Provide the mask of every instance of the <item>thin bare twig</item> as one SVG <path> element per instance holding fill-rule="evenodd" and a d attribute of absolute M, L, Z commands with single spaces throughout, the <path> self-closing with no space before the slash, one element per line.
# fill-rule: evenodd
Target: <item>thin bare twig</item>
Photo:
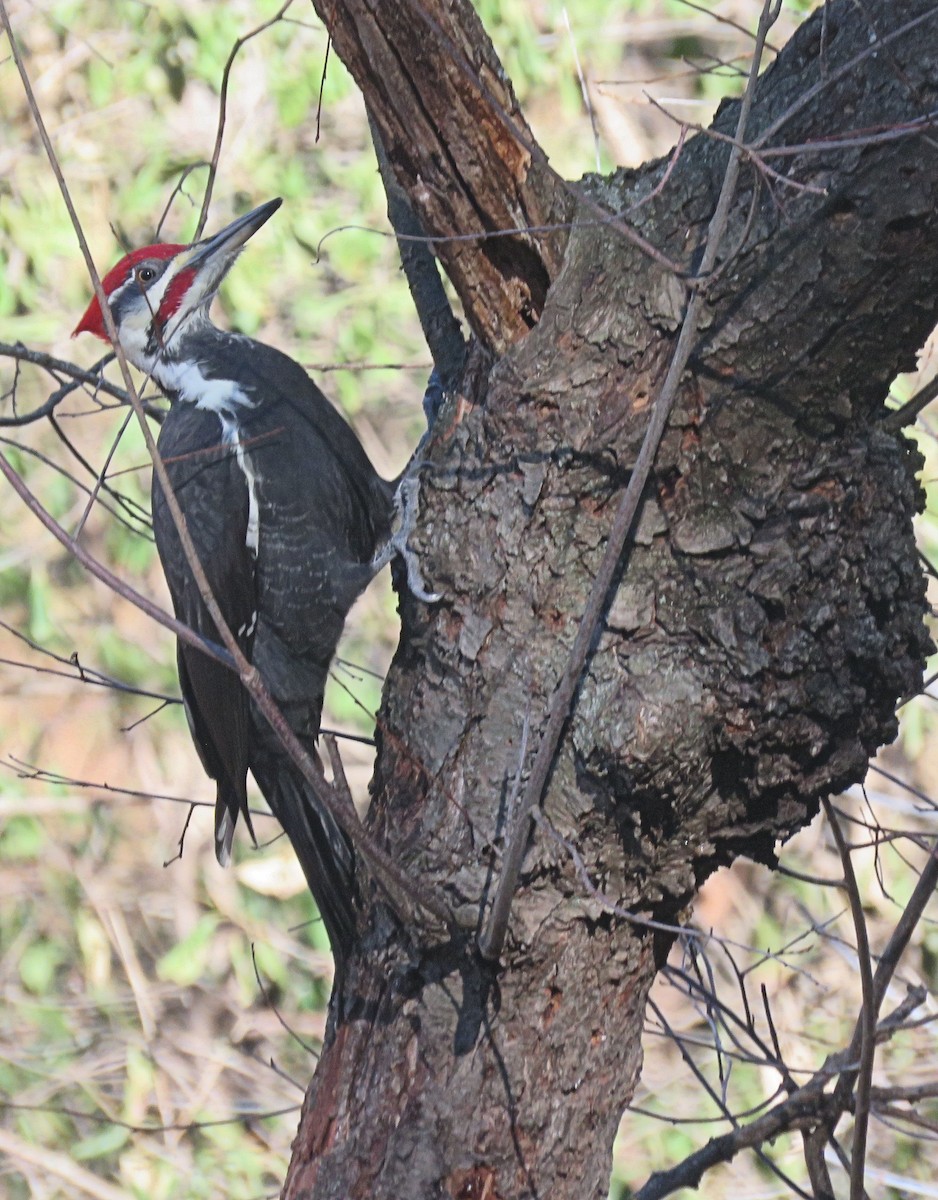
<path fill-rule="evenodd" d="M 11 754 L 6 761 L 0 758 L 0 767 L 13 771 L 19 779 L 50 783 L 56 785 L 64 785 L 71 789 L 100 791 L 105 794 L 127 797 L 133 800 L 149 801 L 158 800 L 199 807 L 213 807 L 215 802 L 194 800 L 188 797 L 130 789 L 109 784 L 105 782 L 79 779 L 40 767 L 20 759 Z M 251 809 L 251 815 L 263 818 L 272 816 L 267 810 Z"/>
<path fill-rule="evenodd" d="M 601 170 L 601 159 L 599 131 L 590 95 L 589 88 L 580 60 L 566 5 L 562 9 L 562 16 L 571 51 L 584 105 L 590 122 L 594 145 L 595 165 L 598 174 Z"/>
<path fill-rule="evenodd" d="M 332 42 L 331 33 L 327 37 L 326 47 L 323 60 L 317 104 L 316 113 L 316 120 L 315 143 L 318 144 L 321 136 L 321 122 L 324 92 L 327 76 L 328 67 Z"/>
<path fill-rule="evenodd" d="M 126 391 L 112 384 L 101 376 L 100 372 L 114 357 L 110 351 L 89 369 L 78 368 L 75 364 L 27 347 L 21 343 L 0 342 L 0 355 L 41 367 L 54 375 L 58 373 L 68 375 L 73 382 L 62 385 L 38 408 L 26 414 L 0 417 L 0 426 L 13 427 L 31 424 L 49 415 L 65 397 L 83 384 L 93 385 L 96 390 L 105 392 L 124 403 L 129 403 Z"/>
<path fill-rule="evenodd" d="M 744 155 L 758 165 L 762 171 L 786 186 L 815 195 L 826 195 L 824 188 L 802 183 L 782 174 L 767 165 L 767 158 L 794 158 L 841 149 L 853 149 L 891 143 L 922 134 L 935 127 L 938 122 L 938 111 L 932 110 L 906 121 L 866 128 L 851 128 L 817 137 L 808 142 L 763 145 L 761 139 L 751 143 L 743 143 L 734 135 L 694 122 L 688 122 L 670 111 L 663 102 L 646 93 L 646 98 L 649 104 L 676 125 L 683 126 L 711 140 L 739 146 Z"/>
<path fill-rule="evenodd" d="M 256 981 L 266 1004 L 273 1012 L 278 1022 L 287 1034 L 308 1054 L 317 1061 L 321 1055 L 297 1033 L 287 1022 L 283 1017 L 269 993 L 262 979 L 256 957 L 255 945 L 253 940 L 250 945 L 252 964 Z"/>
<path fill-rule="evenodd" d="M 675 1035 L 663 1013 L 653 1001 L 648 1000 L 663 1027 L 678 1047 L 684 1062 L 723 1115 L 735 1127 L 730 1133 L 711 1140 L 707 1145 L 670 1170 L 654 1173 L 635 1195 L 635 1200 L 657 1200 L 680 1188 L 697 1185 L 705 1172 L 718 1163 L 731 1160 L 743 1148 L 752 1149 L 766 1166 L 782 1179 L 793 1192 L 804 1200 L 812 1200 L 811 1196 L 780 1170 L 762 1149 L 762 1145 L 781 1132 L 800 1127 L 803 1113 L 810 1112 L 810 1104 L 799 1103 L 803 1093 L 809 1092 L 813 1106 L 825 1101 L 823 1090 L 810 1084 L 760 1117 L 746 1125 L 739 1125 L 736 1117 L 728 1109 L 723 1099 L 713 1088 L 694 1059 Z"/>
<path fill-rule="evenodd" d="M 167 868 L 175 862 L 181 860 L 183 856 L 185 839 L 197 805 L 193 802 L 191 802 L 177 844 L 177 853 L 170 858 L 163 861 L 163 868 Z"/>
<path fill-rule="evenodd" d="M 90 491 L 85 508 L 74 531 L 74 536 L 76 540 L 80 538 L 86 523 L 90 515 L 101 490 L 105 487 L 108 470 L 120 444 L 121 439 L 133 416 L 132 410 L 128 410 L 110 446 L 100 470 Z"/>
<path fill-rule="evenodd" d="M 636 1191 L 634 1200 L 660 1200 L 683 1188 L 696 1188 L 705 1173 L 717 1164 L 731 1161 L 743 1149 L 756 1149 L 765 1142 L 786 1132 L 824 1130 L 824 1140 L 841 1115 L 853 1107 L 852 1086 L 841 1097 L 838 1085 L 845 1077 L 854 1073 L 852 1047 L 847 1048 L 827 1059 L 821 1068 L 801 1087 L 758 1119 L 714 1139 L 671 1168 L 653 1173 L 644 1185 Z M 901 1025 L 893 1014 L 877 1025 L 876 1041 L 888 1040 Z M 924 1001 L 924 990 L 911 996 L 899 1008 L 905 1013 Z M 841 1078 L 833 1092 L 825 1092 L 826 1085 L 839 1073 Z"/>
<path fill-rule="evenodd" d="M 0 454 L 0 471 L 30 510 L 53 535 L 88 571 L 121 597 L 128 600 L 146 614 L 180 638 L 228 667 L 232 667 L 233 661 L 223 648 L 200 635 L 182 622 L 171 616 L 152 601 L 117 576 L 96 559 L 59 524 L 38 501 L 4 455 Z M 0 11 L 4 3 L 0 0 Z"/>
<path fill-rule="evenodd" d="M 770 125 L 757 138 L 755 145 L 761 147 L 769 143 L 788 122 L 795 116 L 813 103 L 822 92 L 831 87 L 841 79 L 853 73 L 866 59 L 880 54 L 885 48 L 913 31 L 926 22 L 938 18 L 938 7 L 908 20 L 885 36 L 877 37 L 863 50 L 831 72 L 822 72 L 822 77 L 817 83 L 801 92 L 796 100 Z"/>
<path fill-rule="evenodd" d="M 204 160 L 200 160 L 189 164 L 183 169 L 177 182 L 167 200 L 154 232 L 154 240 L 157 241 L 161 238 L 162 230 L 176 197 L 183 194 L 183 188 L 189 175 L 201 167 L 211 168 L 211 162 Z M 192 203 L 192 197 L 186 196 Z"/>
<path fill-rule="evenodd" d="M 927 852 L 928 856 L 912 894 L 904 907 L 893 933 L 879 958 L 873 981 L 873 1002 L 877 1013 L 881 1007 L 899 962 L 926 907 L 938 887 L 938 846 L 926 844 L 918 838 L 914 838 L 917 844 Z"/>
<path fill-rule="evenodd" d="M 753 34 L 749 28 L 727 16 L 714 12 L 712 8 L 706 5 L 689 0 L 677 0 L 683 6 L 704 14 L 708 20 L 722 24 L 740 33 L 748 39 L 756 40 L 758 36 Z M 777 55 L 780 50 L 766 39 L 764 46 L 771 53 Z"/>
<path fill-rule="evenodd" d="M 922 411 L 938 397 L 938 374 L 926 384 L 909 400 L 898 408 L 885 415 L 882 422 L 883 428 L 891 432 L 896 432 L 912 423 Z"/>
<path fill-rule="evenodd" d="M 329 758 L 333 774 L 333 787 L 341 803 L 345 805 L 350 814 L 356 814 L 353 797 L 349 785 L 335 735 L 329 733 L 323 733 L 323 739 Z"/>
<path fill-rule="evenodd" d="M 19 666 L 45 674 L 52 674 L 83 683 L 162 702 L 164 704 L 181 704 L 180 698 L 128 684 L 96 669 L 85 665 L 79 659 L 77 651 L 68 656 L 61 655 L 31 638 L 0 618 L 0 628 L 38 653 L 43 655 L 64 666 L 71 667 L 71 671 L 57 671 L 51 668 L 45 668 L 27 663 L 10 663 Z"/>
<path fill-rule="evenodd" d="M 49 1113 L 124 1129 L 131 1133 L 143 1135 L 171 1132 L 193 1132 L 203 1129 L 234 1125 L 240 1125 L 247 1120 L 265 1120 L 297 1112 L 300 1106 L 296 1104 L 276 1109 L 239 1112 L 231 1117 L 164 1124 L 137 1124 L 103 1112 L 92 1112 L 63 1105 L 26 1103 L 0 1097 L 0 1111 Z"/>
<path fill-rule="evenodd" d="M 149 525 L 149 515 L 128 496 L 105 484 L 101 489 L 110 500 L 100 500 L 101 507 L 119 524 L 133 535 L 149 541 L 153 540 Z M 75 487 L 80 492 L 91 495 L 93 490 L 76 475 L 66 469 L 62 464 L 33 446 L 0 436 L 0 444 L 38 461 Z M 58 437 L 63 432 L 51 416 L 49 421 Z M 81 455 L 76 455 L 81 466 L 92 474 L 87 463 Z M 62 435 L 61 439 L 70 451 L 75 450 L 70 441 Z"/>
<path fill-rule="evenodd" d="M 220 157 L 226 122 L 227 98 L 230 75 L 237 55 L 246 43 L 275 24 L 280 21 L 294 0 L 286 0 L 280 9 L 269 19 L 236 40 L 231 50 L 223 70 L 219 99 L 219 114 L 215 141 L 211 158 L 208 165 L 208 173 L 203 201 L 193 240 L 197 241 L 201 238 L 208 216 Z"/>
<path fill-rule="evenodd" d="M 853 867 L 850 851 L 839 822 L 829 799 L 825 797 L 822 802 L 840 856 L 844 874 L 844 885 L 848 894 L 857 942 L 857 954 L 862 994 L 862 1005 L 858 1025 L 860 1033 L 860 1057 L 855 1096 L 855 1113 L 850 1172 L 850 1200 L 863 1200 L 865 1194 L 864 1181 L 870 1104 L 870 1091 L 875 1052 L 875 1036 L 876 1014 L 874 1007 L 873 978 L 870 949 L 862 900 Z"/>

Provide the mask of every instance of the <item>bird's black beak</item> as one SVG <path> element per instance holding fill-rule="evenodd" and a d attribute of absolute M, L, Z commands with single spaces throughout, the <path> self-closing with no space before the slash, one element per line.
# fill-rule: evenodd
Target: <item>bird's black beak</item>
<path fill-rule="evenodd" d="M 210 304 L 220 284 L 248 239 L 257 231 L 282 204 L 282 200 L 277 198 L 262 205 L 232 222 L 218 233 L 179 252 L 173 263 L 173 280 L 168 284 L 167 297 L 178 278 L 184 286 L 181 302 L 177 297 L 174 307 L 162 321 L 162 327 L 168 331 L 167 336 L 193 311 Z M 158 316 L 162 315 L 162 306 Z"/>
<path fill-rule="evenodd" d="M 208 263 L 223 265 L 225 271 L 246 241 L 259 230 L 282 204 L 282 198 L 276 198 L 256 208 L 232 222 L 218 233 L 191 246 L 185 266 L 198 272 Z"/>

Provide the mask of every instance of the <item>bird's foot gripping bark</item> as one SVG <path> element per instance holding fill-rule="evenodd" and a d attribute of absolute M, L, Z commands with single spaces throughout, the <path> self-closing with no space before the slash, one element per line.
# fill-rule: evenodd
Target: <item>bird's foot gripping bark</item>
<path fill-rule="evenodd" d="M 446 398 L 447 389 L 444 385 L 443 376 L 435 366 L 430 374 L 423 398 L 422 405 L 427 422 L 427 430 L 418 447 L 418 454 L 428 436 L 433 430 L 439 412 Z"/>
<path fill-rule="evenodd" d="M 387 543 L 378 551 L 372 564 L 376 574 L 398 554 L 405 564 L 408 585 L 413 595 L 424 603 L 433 603 L 441 599 L 440 595 L 429 590 L 424 580 L 417 556 L 407 542 L 416 525 L 419 502 L 419 473 L 422 463 L 419 446 L 417 452 L 400 478 L 394 496 L 394 517 L 391 535 Z"/>

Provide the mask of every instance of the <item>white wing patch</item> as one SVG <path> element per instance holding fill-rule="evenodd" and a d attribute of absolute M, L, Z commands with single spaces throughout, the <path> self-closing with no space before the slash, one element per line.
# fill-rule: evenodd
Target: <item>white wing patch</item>
<path fill-rule="evenodd" d="M 242 637 L 252 637 L 255 631 L 257 622 L 257 610 L 255 609 L 251 615 L 250 621 L 241 625 L 237 631 L 237 636 Z"/>
<path fill-rule="evenodd" d="M 239 407 L 254 407 L 254 403 L 248 397 L 240 386 L 232 380 L 220 379 L 206 379 L 198 361 L 185 361 L 160 358 L 152 368 L 152 376 L 161 387 L 177 394 L 181 401 L 193 403 L 199 408 L 234 415 Z"/>
<path fill-rule="evenodd" d="M 257 557 L 259 545 L 259 509 L 257 493 L 257 478 L 250 458 L 244 448 L 243 442 L 239 438 L 238 426 L 230 413 L 217 408 L 217 414 L 221 422 L 223 439 L 226 444 L 234 449 L 237 462 L 244 475 L 248 491 L 249 505 L 245 544 L 253 557 Z"/>
<path fill-rule="evenodd" d="M 222 867 L 226 867 L 230 864 L 231 852 L 231 847 L 234 830 L 234 822 L 230 813 L 225 809 L 217 821 L 215 839 L 217 860 Z"/>

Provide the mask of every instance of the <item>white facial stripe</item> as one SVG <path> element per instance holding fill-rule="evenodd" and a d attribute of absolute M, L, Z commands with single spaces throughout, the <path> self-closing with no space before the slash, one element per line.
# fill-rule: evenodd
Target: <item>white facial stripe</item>
<path fill-rule="evenodd" d="M 124 282 L 112 291 L 109 297 L 109 304 L 116 318 L 120 312 L 119 328 L 123 333 L 123 327 L 129 320 L 137 326 L 142 322 L 149 324 L 156 315 L 172 282 L 186 266 L 189 256 L 181 254 L 174 259 L 162 262 L 157 259 L 138 264 Z M 149 284 L 145 284 L 136 277 L 136 271 L 145 265 L 161 272 L 158 277 Z M 192 305 L 182 304 L 179 311 L 191 312 Z"/>
<path fill-rule="evenodd" d="M 121 323 L 119 331 L 120 343 L 128 360 L 145 373 L 149 375 L 153 362 L 152 356 L 147 355 L 146 350 L 149 340 L 149 332 L 150 320 L 147 312 L 144 319 L 136 319 L 138 314 L 126 315 Z"/>
<path fill-rule="evenodd" d="M 109 298 L 109 304 L 112 309 L 116 307 L 120 299 L 130 286 L 136 284 L 131 274 L 125 282 L 111 292 Z"/>
<path fill-rule="evenodd" d="M 185 321 L 190 323 L 190 328 L 195 326 L 201 320 L 207 320 L 207 314 L 204 312 L 193 315 L 193 309 L 197 309 L 206 301 L 192 298 L 187 294 L 177 310 L 167 323 L 162 333 L 161 344 L 163 349 L 170 347 L 173 339 Z"/>
<path fill-rule="evenodd" d="M 146 288 L 145 294 L 147 303 L 153 316 L 158 312 L 164 296 L 171 281 L 178 273 L 179 263 L 171 263 L 161 276 Z"/>
<path fill-rule="evenodd" d="M 154 355 L 146 352 L 150 343 L 153 318 L 169 284 L 178 271 L 178 266 L 170 263 L 160 277 L 152 283 L 148 289 L 136 279 L 133 273 L 109 295 L 109 304 L 118 327 L 120 342 L 129 360 L 145 373 L 150 373 L 154 362 Z"/>
<path fill-rule="evenodd" d="M 171 260 L 160 276 L 149 285 L 144 284 L 136 278 L 135 271 L 144 264 L 138 264 L 125 281 L 110 294 L 109 303 L 112 309 L 119 307 L 120 301 L 126 292 L 132 291 L 149 310 L 153 315 L 157 312 L 170 282 L 177 275 L 182 264 L 178 260 Z"/>

